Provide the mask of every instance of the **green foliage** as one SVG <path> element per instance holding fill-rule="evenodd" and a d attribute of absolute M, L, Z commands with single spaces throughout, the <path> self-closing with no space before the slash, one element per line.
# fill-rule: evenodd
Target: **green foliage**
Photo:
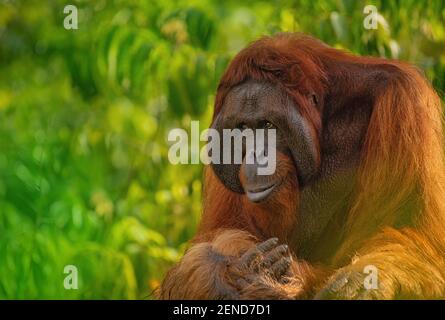
<path fill-rule="evenodd" d="M 190 120 L 201 120 L 201 130 L 210 124 L 214 95 L 219 78 L 233 55 L 257 37 L 281 31 L 295 31 L 309 33 L 336 47 L 367 55 L 377 55 L 411 61 L 422 67 L 440 93 L 445 91 L 445 4 L 441 1 L 421 2 L 413 0 L 394 1 L 312 0 L 265 1 L 139 1 L 123 0 L 73 1 L 79 9 L 79 30 L 63 29 L 65 1 L 5 1 L 0 2 L 0 299 L 20 298 L 117 299 L 149 298 L 169 267 L 180 258 L 186 243 L 194 234 L 201 210 L 201 165 L 173 166 L 167 160 L 169 130 L 176 127 L 189 128 Z M 380 11 L 378 30 L 363 29 L 363 7 L 373 3 Z M 64 290 L 65 265 L 76 265 L 79 272 L 79 290 Z"/>

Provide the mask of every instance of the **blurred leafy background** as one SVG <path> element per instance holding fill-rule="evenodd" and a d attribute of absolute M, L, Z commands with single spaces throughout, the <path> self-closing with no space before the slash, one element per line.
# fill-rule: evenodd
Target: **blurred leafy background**
<path fill-rule="evenodd" d="M 232 57 L 244 46 L 258 37 L 282 31 L 299 31 L 314 35 L 331 45 L 357 53 L 404 59 L 421 66 L 441 94 L 445 91 L 445 2 L 408 0 L 382 1 L 330 0 L 249 1 L 191 0 L 184 1 L 164 0 L 68 1 L 0 0 L 0 299 L 44 299 L 49 298 L 84 299 L 149 299 L 168 268 L 179 259 L 187 241 L 193 236 L 200 217 L 201 165 L 173 166 L 167 160 L 169 130 L 178 127 L 188 129 L 191 120 L 200 120 L 203 128 L 209 124 L 217 81 Z M 78 30 L 65 30 L 63 9 L 66 4 L 75 4 L 79 10 Z M 64 290 L 64 265 L 76 265 L 79 272 L 79 290 Z M 378 30 L 365 30 L 363 7 L 372 3 L 379 9 Z"/>

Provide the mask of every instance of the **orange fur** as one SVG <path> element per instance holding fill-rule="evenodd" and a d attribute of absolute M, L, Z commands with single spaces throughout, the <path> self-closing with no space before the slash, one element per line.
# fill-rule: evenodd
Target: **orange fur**
<path fill-rule="evenodd" d="M 240 52 L 234 59 L 221 80 L 215 102 L 215 115 L 220 111 L 227 93 L 236 85 L 248 79 L 265 80 L 280 85 L 295 101 L 304 117 L 310 121 L 318 137 L 322 126 L 320 113 L 306 104 L 302 97 L 311 90 L 324 94 L 329 86 L 336 86 L 337 92 L 364 92 L 375 97 L 373 110 L 363 148 L 354 194 L 347 212 L 345 234 L 341 245 L 333 255 L 331 263 L 322 267 L 316 267 L 298 259 L 292 264 L 293 278 L 285 285 L 264 278 L 258 280 L 259 285 L 246 291 L 239 288 L 231 298 L 296 298 L 309 297 L 353 272 L 360 273 L 366 265 L 374 265 L 378 268 L 381 285 L 380 289 L 371 293 L 368 297 L 380 299 L 407 298 L 445 298 L 445 170 L 443 148 L 442 108 L 440 99 L 422 75 L 416 68 L 401 62 L 369 57 L 358 57 L 330 48 L 311 38 L 299 35 L 282 35 L 259 40 Z M 259 205 L 248 202 L 245 196 L 231 192 L 217 178 L 210 168 L 205 169 L 204 210 L 199 232 L 181 263 L 170 272 L 161 288 L 161 292 L 177 293 L 172 295 L 161 293 L 160 297 L 199 298 L 213 298 L 236 287 L 232 282 L 226 265 L 211 259 L 204 253 L 211 249 L 234 259 L 258 241 L 274 236 L 287 244 L 297 223 L 298 187 L 295 182 L 295 168 L 291 165 L 283 171 L 289 178 L 276 195 L 267 203 Z M 387 80 L 385 87 L 376 83 L 347 83 L 352 68 L 369 69 L 376 66 L 386 71 Z M 337 83 L 327 83 L 328 74 L 336 71 Z M 361 298 L 349 290 L 341 298 Z"/>

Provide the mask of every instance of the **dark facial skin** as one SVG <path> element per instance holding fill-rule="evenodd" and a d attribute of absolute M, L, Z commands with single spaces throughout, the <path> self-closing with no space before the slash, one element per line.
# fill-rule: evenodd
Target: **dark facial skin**
<path fill-rule="evenodd" d="M 340 243 L 343 231 L 337 226 L 342 225 L 347 204 L 352 192 L 359 162 L 361 149 L 371 113 L 371 101 L 365 96 L 352 96 L 353 102 L 341 100 L 347 94 L 337 93 L 329 93 L 317 101 L 322 104 L 313 107 L 320 111 L 323 122 L 321 136 L 316 137 L 310 123 L 302 117 L 293 101 L 280 87 L 264 82 L 248 81 L 232 89 L 226 97 L 221 111 L 211 126 L 218 130 L 222 137 L 222 129 L 246 128 L 275 128 L 277 135 L 277 152 L 293 159 L 297 173 L 300 196 L 299 207 L 296 211 L 298 218 L 298 226 L 291 244 L 299 256 L 311 260 L 328 256 L 325 252 L 335 252 L 331 249 Z M 228 188 L 236 192 L 245 193 L 252 202 L 263 202 L 272 194 L 279 191 L 280 184 L 283 179 L 282 175 L 261 176 L 255 175 L 258 164 L 246 165 L 244 158 L 243 164 L 213 165 L 215 173 Z M 340 107 L 345 104 L 355 106 L 346 113 Z M 242 186 L 239 179 L 240 169 L 244 179 Z M 323 244 L 324 237 L 332 240 Z M 277 157 L 277 167 L 280 166 L 280 157 Z"/>
<path fill-rule="evenodd" d="M 309 125 L 300 114 L 290 98 L 278 87 L 267 83 L 253 82 L 246 82 L 233 89 L 227 96 L 223 107 L 214 122 L 212 127 L 218 130 L 222 137 L 222 129 L 265 129 L 265 142 L 267 147 L 267 129 L 276 129 L 276 151 L 294 160 L 296 166 L 300 184 L 310 180 L 317 170 L 317 159 L 318 155 L 310 129 Z M 247 164 L 245 150 L 243 150 L 243 161 L 241 165 L 231 164 L 214 165 L 214 170 L 227 187 L 236 192 L 246 193 L 249 199 L 255 202 L 259 202 L 266 199 L 280 184 L 282 179 L 279 174 L 265 175 L 258 175 L 257 170 L 259 165 L 254 157 L 254 164 Z M 238 177 L 241 166 L 245 182 L 244 187 L 242 187 Z M 277 167 L 280 166 L 281 157 L 277 157 Z"/>

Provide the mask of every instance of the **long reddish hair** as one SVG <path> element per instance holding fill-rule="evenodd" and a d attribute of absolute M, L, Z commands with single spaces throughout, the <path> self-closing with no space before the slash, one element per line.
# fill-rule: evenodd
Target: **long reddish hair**
<path fill-rule="evenodd" d="M 328 64 L 355 64 L 364 67 L 381 65 L 394 73 L 384 89 L 376 91 L 374 87 L 366 88 L 370 93 L 375 95 L 374 106 L 367 134 L 364 143 L 355 191 L 348 215 L 346 240 L 336 256 L 340 259 L 361 245 L 360 239 L 364 239 L 377 231 L 400 222 L 400 217 L 407 216 L 407 223 L 424 234 L 427 239 L 440 246 L 439 250 L 445 250 L 445 171 L 443 149 L 442 108 L 440 99 L 417 68 L 401 62 L 370 57 L 359 57 L 328 47 L 318 40 L 299 34 L 283 34 L 278 36 L 262 38 L 241 51 L 233 60 L 224 74 L 219 84 L 215 102 L 214 117 L 220 111 L 227 93 L 235 86 L 249 79 L 272 82 L 280 86 L 293 98 L 301 113 L 312 125 L 319 138 L 321 131 L 321 113 L 312 106 L 306 103 L 304 97 L 313 91 L 322 96 L 333 86 L 341 86 L 343 83 L 329 83 Z M 205 183 L 209 189 L 219 185 L 221 189 L 217 191 L 221 203 L 215 205 L 205 201 L 204 207 L 214 210 L 223 210 L 229 206 L 234 207 L 238 196 L 227 190 L 212 178 Z M 346 67 L 342 76 L 348 77 Z M 222 192 L 228 196 L 222 199 Z"/>

